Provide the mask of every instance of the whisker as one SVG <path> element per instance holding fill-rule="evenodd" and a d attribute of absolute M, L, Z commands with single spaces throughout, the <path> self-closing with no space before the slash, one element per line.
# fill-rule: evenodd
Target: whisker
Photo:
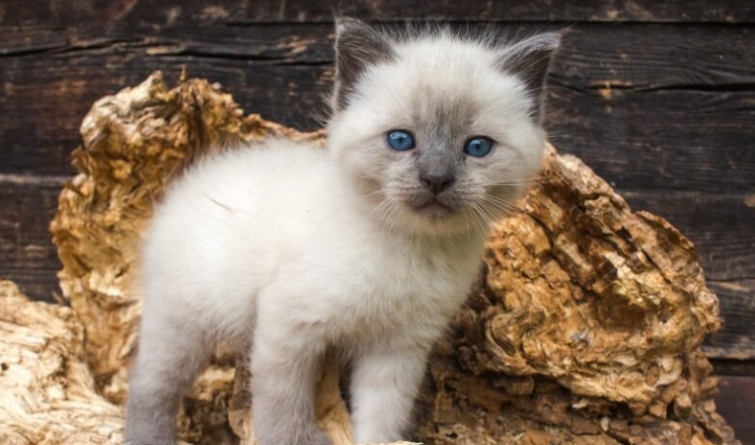
<path fill-rule="evenodd" d="M 517 209 L 516 204 L 515 202 L 507 200 L 503 198 L 491 195 L 487 195 L 483 200 L 483 201 L 487 201 L 499 203 L 508 207 L 509 208 L 513 209 Z"/>
<path fill-rule="evenodd" d="M 472 215 L 475 219 L 479 225 L 480 228 L 483 229 L 487 227 L 486 218 L 485 218 L 483 213 L 481 213 L 481 209 L 479 207 L 479 203 L 473 203 L 472 208 L 471 206 Z"/>
<path fill-rule="evenodd" d="M 513 181 L 508 181 L 494 182 L 486 184 L 488 186 L 504 186 L 509 185 L 507 186 L 518 185 L 527 185 L 540 184 L 544 183 L 544 178 L 537 178 L 529 179 Z"/>
<path fill-rule="evenodd" d="M 499 211 L 498 213 L 514 213 L 521 210 L 514 205 L 506 201 L 498 199 L 499 200 L 488 199 L 484 199 L 482 202 L 488 205 Z"/>
<path fill-rule="evenodd" d="M 468 216 L 468 209 L 465 207 L 461 207 L 462 215 L 464 219 L 468 234 L 472 232 L 473 228 Z"/>
<path fill-rule="evenodd" d="M 492 219 L 504 213 L 506 213 L 504 208 L 495 203 L 489 202 L 481 202 L 480 206 L 482 210 L 488 217 Z"/>

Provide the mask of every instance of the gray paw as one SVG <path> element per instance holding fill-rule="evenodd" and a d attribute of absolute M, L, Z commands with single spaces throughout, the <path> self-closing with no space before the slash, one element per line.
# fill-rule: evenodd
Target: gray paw
<path fill-rule="evenodd" d="M 124 445 L 175 445 L 174 441 L 170 440 L 169 441 L 161 440 L 128 440 L 124 442 Z"/>
<path fill-rule="evenodd" d="M 312 426 L 306 433 L 302 435 L 302 439 L 295 445 L 333 445 L 331 441 L 324 432 L 322 432 L 319 428 Z"/>

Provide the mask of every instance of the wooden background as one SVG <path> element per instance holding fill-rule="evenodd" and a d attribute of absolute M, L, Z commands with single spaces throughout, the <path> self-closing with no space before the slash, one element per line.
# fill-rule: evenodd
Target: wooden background
<path fill-rule="evenodd" d="M 332 11 L 336 8 L 371 20 L 392 21 L 408 19 L 466 21 L 520 27 L 566 26 L 569 31 L 550 77 L 548 125 L 553 143 L 563 152 L 576 154 L 612 183 L 634 208 L 648 210 L 669 219 L 696 243 L 709 285 L 719 295 L 726 328 L 705 344 L 722 378 L 719 407 L 746 445 L 755 445 L 755 268 L 755 2 L 751 0 L 604 0 L 499 0 L 370 0 L 331 2 L 307 0 L 115 0 L 0 0 L 0 277 L 14 280 L 32 297 L 48 301 L 57 290 L 55 271 L 60 267 L 46 227 L 55 212 L 58 189 L 73 173 L 68 154 L 79 143 L 79 123 L 94 100 L 140 82 L 158 68 L 174 81 L 185 66 L 190 75 L 220 83 L 248 111 L 305 130 L 318 126 L 311 113 L 325 111 L 321 97 L 328 92 L 333 76 Z"/>

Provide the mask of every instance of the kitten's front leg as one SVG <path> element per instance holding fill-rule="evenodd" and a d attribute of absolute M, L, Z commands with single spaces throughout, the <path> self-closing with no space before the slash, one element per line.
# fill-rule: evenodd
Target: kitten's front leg
<path fill-rule="evenodd" d="M 209 344 L 195 324 L 177 323 L 160 311 L 153 310 L 144 312 L 140 331 L 138 351 L 135 366 L 130 379 L 127 398 L 125 442 L 130 445 L 172 445 L 175 441 L 175 416 L 182 397 L 208 361 L 211 351 Z"/>
<path fill-rule="evenodd" d="M 411 417 L 411 413 L 419 388 L 424 376 L 429 347 L 415 347 L 406 349 L 386 351 L 373 351 L 362 355 L 356 362 L 351 384 L 351 392 L 353 411 L 352 415 L 354 426 L 354 442 L 359 444 L 368 443 L 386 443 L 403 439 Z"/>
<path fill-rule="evenodd" d="M 314 401 L 317 372 L 324 348 L 307 333 L 287 331 L 280 326 L 284 323 L 275 324 L 275 317 L 266 317 L 258 322 L 251 361 L 252 379 L 252 406 L 256 438 L 259 445 L 332 445 L 330 440 L 316 425 Z"/>

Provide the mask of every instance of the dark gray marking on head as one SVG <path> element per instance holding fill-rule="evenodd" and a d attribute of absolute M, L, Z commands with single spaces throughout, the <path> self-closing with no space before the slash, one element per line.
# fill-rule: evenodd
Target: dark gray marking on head
<path fill-rule="evenodd" d="M 394 56 L 394 52 L 391 46 L 391 42 L 387 36 L 368 24 L 356 19 L 345 17 L 337 17 L 336 22 L 336 40 L 335 44 L 336 58 L 336 79 L 334 91 L 334 106 L 337 111 L 346 107 L 349 95 L 353 93 L 355 85 L 366 69 L 371 65 L 391 60 Z"/>
<path fill-rule="evenodd" d="M 543 104 L 545 93 L 545 81 L 553 54 L 560 45 L 561 33 L 550 32 L 535 35 L 511 45 L 504 47 L 500 58 L 499 67 L 504 71 L 515 75 L 524 81 L 534 101 L 534 115 L 538 121 L 542 121 Z"/>
<path fill-rule="evenodd" d="M 456 161 L 455 157 L 450 155 L 447 150 L 434 148 L 424 151 L 420 150 L 420 154 L 417 158 L 417 169 L 420 180 L 432 193 L 437 194 L 449 187 L 454 182 L 456 175 Z"/>
<path fill-rule="evenodd" d="M 468 138 L 475 135 L 466 134 L 474 112 L 475 105 L 473 101 L 466 101 L 462 98 L 451 102 L 435 101 L 433 114 L 427 117 L 432 120 L 422 125 L 432 131 L 423 135 L 416 161 L 416 166 L 420 179 L 432 192 L 437 194 L 450 187 L 454 182 L 463 159 L 463 145 Z"/>

